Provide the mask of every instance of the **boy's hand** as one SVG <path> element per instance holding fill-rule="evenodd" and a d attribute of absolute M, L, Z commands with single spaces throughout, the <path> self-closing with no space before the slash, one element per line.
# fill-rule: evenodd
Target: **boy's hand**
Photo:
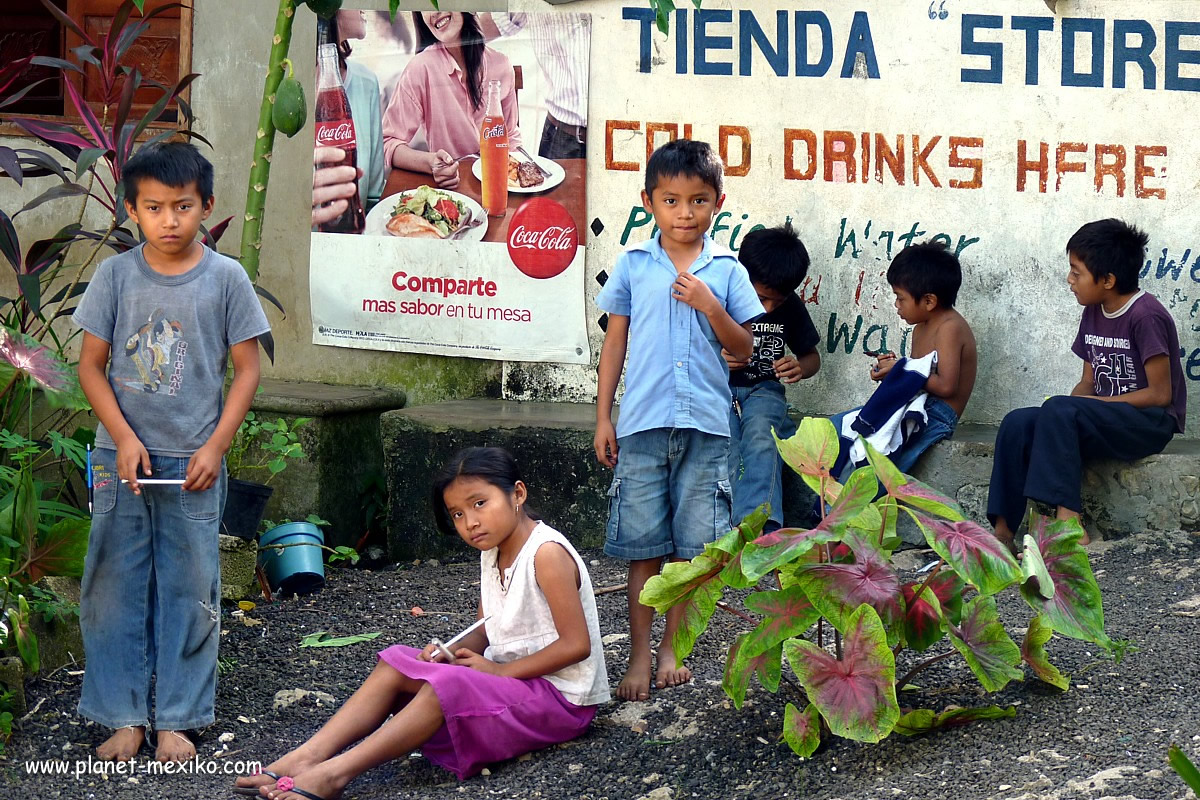
<path fill-rule="evenodd" d="M 875 381 L 880 381 L 887 375 L 895 364 L 897 360 L 895 354 L 888 352 L 877 354 L 876 363 L 870 369 L 870 378 Z"/>
<path fill-rule="evenodd" d="M 784 383 L 789 384 L 795 383 L 806 377 L 803 373 L 803 369 L 801 365 L 794 356 L 789 355 L 778 359 L 773 362 L 773 366 L 777 377 Z"/>
<path fill-rule="evenodd" d="M 203 491 L 209 489 L 216 481 L 219 476 L 221 467 L 221 453 L 218 447 L 210 442 L 195 451 L 188 464 L 186 472 L 186 480 L 182 487 L 183 491 Z"/>
<path fill-rule="evenodd" d="M 750 363 L 749 359 L 741 360 L 736 359 L 733 355 L 723 348 L 721 348 L 721 354 L 730 370 L 745 368 Z"/>
<path fill-rule="evenodd" d="M 617 463 L 618 447 L 615 431 L 611 421 L 597 422 L 594 440 L 594 448 L 597 459 L 601 464 L 614 469 Z"/>
<path fill-rule="evenodd" d="M 690 272 L 678 273 L 677 279 L 672 286 L 672 294 L 674 298 L 683 302 L 701 313 L 708 315 L 721 307 L 709 287 L 700 279 Z"/>
<path fill-rule="evenodd" d="M 119 479 L 128 481 L 129 487 L 135 495 L 140 495 L 141 488 L 137 481 L 139 466 L 142 471 L 144 477 L 150 477 L 152 473 L 149 454 L 140 440 L 136 436 L 131 434 L 129 438 L 117 443 L 117 470 Z"/>

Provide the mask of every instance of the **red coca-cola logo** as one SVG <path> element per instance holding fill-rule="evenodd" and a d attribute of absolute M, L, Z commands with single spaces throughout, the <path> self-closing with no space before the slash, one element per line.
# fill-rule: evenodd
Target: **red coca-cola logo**
<path fill-rule="evenodd" d="M 500 123 L 492 126 L 483 128 L 482 132 L 484 140 L 489 140 L 495 138 L 504 137 L 506 134 L 506 129 L 504 123 Z"/>
<path fill-rule="evenodd" d="M 315 131 L 315 141 L 318 146 L 329 146 L 338 147 L 344 145 L 356 143 L 353 121 L 345 120 L 339 122 L 317 123 Z"/>
<path fill-rule="evenodd" d="M 512 216 L 507 243 L 509 255 L 516 267 L 523 273 L 533 278 L 542 279 L 555 277 L 564 271 L 574 260 L 579 244 L 578 227 L 563 205 L 549 198 L 533 198 L 522 204 Z"/>

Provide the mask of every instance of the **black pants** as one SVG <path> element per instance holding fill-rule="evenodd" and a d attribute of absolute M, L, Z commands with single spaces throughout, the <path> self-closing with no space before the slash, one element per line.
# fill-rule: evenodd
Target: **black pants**
<path fill-rule="evenodd" d="M 1138 408 L 1126 403 L 1108 402 L 1086 397 L 1056 396 L 1048 399 L 1042 406 L 1014 410 L 1004 417 L 997 436 L 987 509 L 989 521 L 1002 517 L 1014 531 L 1025 516 L 1026 498 L 1079 512 L 1082 508 L 1081 489 L 1083 460 L 1104 458 L 1130 461 L 1161 452 L 1176 432 L 1176 423 L 1165 408 Z"/>
<path fill-rule="evenodd" d="M 544 124 L 538 152 L 541 157 L 553 159 L 570 159 L 586 157 L 586 136 L 578 137 L 557 127 L 548 117 Z"/>

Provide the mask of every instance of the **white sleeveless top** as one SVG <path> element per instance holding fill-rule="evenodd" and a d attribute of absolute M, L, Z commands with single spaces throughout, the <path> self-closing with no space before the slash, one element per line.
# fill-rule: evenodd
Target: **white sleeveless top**
<path fill-rule="evenodd" d="M 542 544 L 553 542 L 562 546 L 574 559 L 580 578 L 579 596 L 588 630 L 591 649 L 586 659 L 544 676 L 571 703 L 582 707 L 608 702 L 610 697 L 595 600 L 589 574 L 581 557 L 563 535 L 543 522 L 539 522 L 506 573 L 502 586 L 498 566 L 498 547 L 481 553 L 481 595 L 483 615 L 492 615 L 484 625 L 489 643 L 483 656 L 498 663 L 507 663 L 539 651 L 559 638 L 549 606 L 535 576 L 535 554 Z"/>

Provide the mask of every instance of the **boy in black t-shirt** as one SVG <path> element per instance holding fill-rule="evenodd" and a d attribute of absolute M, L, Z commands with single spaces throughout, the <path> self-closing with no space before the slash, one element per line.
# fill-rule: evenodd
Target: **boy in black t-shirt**
<path fill-rule="evenodd" d="M 816 375 L 821 363 L 816 347 L 821 339 L 802 301 L 794 291 L 806 277 L 810 261 L 807 250 L 789 222 L 780 227 L 755 230 L 746 236 L 738 254 L 766 311 L 751 322 L 754 349 L 749 361 L 738 361 L 723 349 L 722 353 L 729 366 L 732 400 L 730 416 L 730 480 L 733 492 L 733 519 L 738 522 L 760 505 L 767 502 L 770 515 L 764 533 L 782 527 L 782 464 L 772 433 L 772 427 L 780 438 L 789 438 L 796 430 L 789 416 L 783 383 L 793 383 Z M 785 346 L 793 355 L 786 355 Z"/>

